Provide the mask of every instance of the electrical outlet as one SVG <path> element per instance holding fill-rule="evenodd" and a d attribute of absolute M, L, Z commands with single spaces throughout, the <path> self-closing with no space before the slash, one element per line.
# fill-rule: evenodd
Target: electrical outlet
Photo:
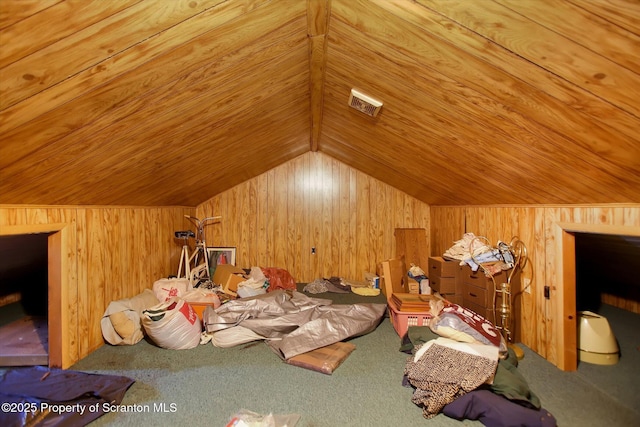
<path fill-rule="evenodd" d="M 528 294 L 531 294 L 531 280 L 528 278 L 524 278 L 523 282 L 524 288 L 524 292 Z"/>

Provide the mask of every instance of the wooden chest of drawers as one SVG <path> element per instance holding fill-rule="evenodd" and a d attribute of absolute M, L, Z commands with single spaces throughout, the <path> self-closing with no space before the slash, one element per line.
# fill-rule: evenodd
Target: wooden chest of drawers
<path fill-rule="evenodd" d="M 509 278 L 510 270 L 501 272 L 493 276 L 493 278 L 487 277 L 481 269 L 474 273 L 468 265 L 460 266 L 459 274 L 461 279 L 462 295 L 462 305 L 467 308 L 486 318 L 497 326 L 501 326 L 500 317 L 500 308 L 502 305 L 502 294 L 495 292 L 496 288 L 500 289 L 502 283 L 507 283 Z M 517 342 L 520 337 L 520 308 L 518 302 L 521 300 L 514 297 L 520 292 L 520 276 L 518 271 L 511 279 L 511 303 L 510 326 L 512 341 Z"/>

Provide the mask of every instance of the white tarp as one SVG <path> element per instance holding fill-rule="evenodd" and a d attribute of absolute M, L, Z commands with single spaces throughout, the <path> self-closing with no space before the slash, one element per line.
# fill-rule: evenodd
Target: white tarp
<path fill-rule="evenodd" d="M 204 310 L 203 319 L 206 332 L 214 334 L 218 331 L 241 326 L 245 332 L 249 329 L 259 336 L 265 338 L 268 344 L 281 358 L 285 359 L 353 337 L 371 332 L 377 327 L 385 313 L 387 305 L 371 303 L 345 304 L 332 304 L 332 300 L 309 297 L 302 293 L 278 290 L 267 294 L 233 300 L 215 309 L 208 307 Z"/>

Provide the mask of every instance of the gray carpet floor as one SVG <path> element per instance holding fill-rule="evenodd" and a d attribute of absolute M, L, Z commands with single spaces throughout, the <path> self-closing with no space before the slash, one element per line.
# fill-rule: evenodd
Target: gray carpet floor
<path fill-rule="evenodd" d="M 399 351 L 400 340 L 387 317 L 372 333 L 352 339 L 357 348 L 331 376 L 286 364 L 262 342 L 221 349 L 208 344 L 189 350 L 174 351 L 160 348 L 145 340 L 133 346 L 104 346 L 70 368 L 86 372 L 126 376 L 136 380 L 121 403 L 149 409 L 146 413 L 108 413 L 92 423 L 91 427 L 100 426 L 225 426 L 235 413 L 244 409 L 261 414 L 296 414 L 300 416 L 297 427 L 368 426 L 482 426 L 479 421 L 457 421 L 441 414 L 432 419 L 424 419 L 420 408 L 411 402 L 412 390 L 402 386 L 402 376 L 407 356 Z M 526 355 L 517 367 L 542 402 L 543 407 L 555 416 L 559 426 L 628 427 L 640 425 L 640 315 L 603 305 L 599 313 L 607 317 L 619 342 L 622 357 L 616 365 L 608 366 L 580 363 L 577 372 L 563 372 L 526 347 L 521 346 Z"/>
<path fill-rule="evenodd" d="M 401 386 L 402 376 L 407 355 L 399 351 L 400 340 L 389 320 L 385 319 L 374 332 L 351 340 L 357 348 L 331 376 L 285 364 L 262 342 L 223 349 L 207 344 L 191 350 L 172 351 L 159 348 L 146 341 L 127 347 L 104 346 L 72 367 L 81 371 L 129 376 L 137 381 L 126 394 L 123 405 L 140 405 L 151 408 L 149 413 L 110 413 L 95 421 L 92 426 L 128 425 L 137 426 L 176 425 L 185 423 L 198 426 L 224 426 L 236 412 L 245 409 L 261 414 L 299 414 L 299 427 L 342 426 L 401 426 L 426 425 L 432 427 L 470 425 L 483 425 L 478 421 L 457 421 L 441 414 L 432 419 L 424 419 L 420 409 L 411 402 L 412 390 Z M 606 366 L 581 363 L 577 372 L 563 372 L 526 347 L 518 368 L 542 402 L 543 407 L 555 415 L 559 426 L 628 427 L 640 425 L 638 372 L 640 339 L 638 329 L 640 316 L 605 305 L 603 314 L 608 318 L 620 343 L 622 356 L 618 365 Z M 154 409 L 154 405 L 167 407 L 167 413 Z M 626 326 L 616 326 L 619 322 L 626 322 Z"/>

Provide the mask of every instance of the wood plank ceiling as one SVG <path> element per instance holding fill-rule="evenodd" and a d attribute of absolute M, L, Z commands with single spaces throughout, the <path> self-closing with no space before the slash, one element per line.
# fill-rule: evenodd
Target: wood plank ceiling
<path fill-rule="evenodd" d="M 114 1 L 60 0 L 0 0 L 0 204 L 194 206 L 233 186 L 311 150 L 320 151 L 432 205 L 584 203 L 640 202 L 640 3 L 636 0 L 483 0 L 479 1 L 431 0 L 120 0 Z M 346 106 L 353 87 L 385 103 L 378 117 L 371 118 Z"/>

